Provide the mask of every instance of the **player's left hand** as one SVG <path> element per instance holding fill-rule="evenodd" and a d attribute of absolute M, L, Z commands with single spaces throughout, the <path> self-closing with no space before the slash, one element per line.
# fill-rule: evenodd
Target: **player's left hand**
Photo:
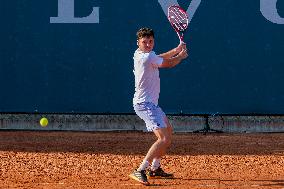
<path fill-rule="evenodd" d="M 183 42 L 179 44 L 176 48 L 176 52 L 178 53 L 182 51 L 183 50 L 187 50 L 186 43 Z"/>

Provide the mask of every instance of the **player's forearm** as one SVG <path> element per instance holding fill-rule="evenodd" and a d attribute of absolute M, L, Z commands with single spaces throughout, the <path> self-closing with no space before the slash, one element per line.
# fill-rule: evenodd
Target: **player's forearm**
<path fill-rule="evenodd" d="M 158 55 L 159 56 L 165 59 L 169 59 L 178 54 L 179 52 L 178 53 L 177 48 L 175 48 L 169 51 Z"/>
<path fill-rule="evenodd" d="M 169 67 L 174 67 L 180 63 L 182 62 L 180 61 L 184 60 L 179 56 L 175 56 L 175 57 L 170 58 L 171 66 Z"/>
<path fill-rule="evenodd" d="M 170 68 L 174 67 L 179 64 L 182 60 L 182 57 L 180 56 L 176 56 L 172 57 L 168 59 L 164 59 L 164 60 L 161 66 L 159 67 L 164 68 Z"/>

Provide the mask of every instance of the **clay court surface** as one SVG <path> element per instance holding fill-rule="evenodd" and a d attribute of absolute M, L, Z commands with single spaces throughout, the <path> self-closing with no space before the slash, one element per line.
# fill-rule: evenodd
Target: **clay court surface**
<path fill-rule="evenodd" d="M 73 189 L 96 188 L 258 188 L 284 188 L 284 133 L 264 134 L 224 134 L 210 133 L 205 135 L 201 133 L 174 134 L 174 141 L 168 154 L 162 161 L 165 170 L 174 173 L 176 179 L 163 180 L 159 179 L 150 180 L 151 186 L 143 186 L 130 179 L 128 175 L 140 162 L 150 146 L 155 140 L 153 133 L 133 132 L 78 132 L 12 131 L 0 131 L 0 188 L 44 188 L 48 189 L 67 188 Z"/>

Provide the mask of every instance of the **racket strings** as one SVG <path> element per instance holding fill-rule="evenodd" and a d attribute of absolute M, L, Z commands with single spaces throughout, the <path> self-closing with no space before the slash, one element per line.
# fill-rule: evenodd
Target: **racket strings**
<path fill-rule="evenodd" d="M 170 21 L 175 28 L 180 31 L 185 31 L 187 29 L 188 23 L 188 18 L 185 12 L 182 12 L 179 8 L 175 7 L 171 7 L 169 10 L 168 15 Z"/>
<path fill-rule="evenodd" d="M 175 10 L 171 10 L 172 15 L 174 15 L 174 19 L 175 17 L 177 21 L 186 22 L 187 18 L 186 16 L 177 9 L 173 9 Z"/>

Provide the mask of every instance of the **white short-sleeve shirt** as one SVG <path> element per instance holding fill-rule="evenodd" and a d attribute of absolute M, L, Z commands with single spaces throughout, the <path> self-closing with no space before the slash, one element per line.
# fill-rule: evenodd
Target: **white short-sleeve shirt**
<path fill-rule="evenodd" d="M 139 49 L 137 49 L 134 54 L 134 70 L 133 70 L 135 78 L 135 92 L 133 100 L 133 104 L 135 104 L 143 102 L 151 102 L 157 105 L 159 97 L 160 89 L 159 66 L 163 63 L 163 58 L 160 57 L 156 55 L 154 51 L 152 51 L 148 53 L 143 52 Z"/>

